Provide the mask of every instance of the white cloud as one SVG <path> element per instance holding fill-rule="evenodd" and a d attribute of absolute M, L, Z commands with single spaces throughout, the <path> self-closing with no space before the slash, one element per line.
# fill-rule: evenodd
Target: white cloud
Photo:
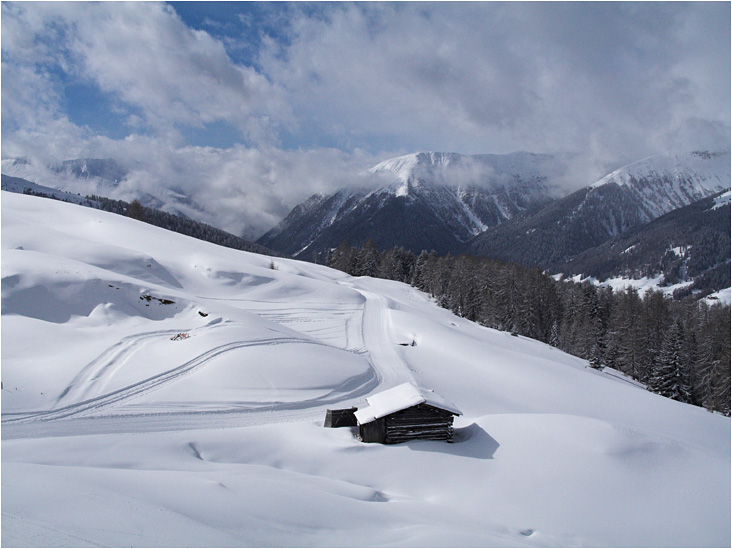
<path fill-rule="evenodd" d="M 253 68 L 237 65 L 231 62 L 222 43 L 205 32 L 188 29 L 169 5 L 146 2 L 107 2 L 83 4 L 55 3 L 3 7 L 3 73 L 10 72 L 16 67 L 34 71 L 37 78 L 42 79 L 46 67 L 29 64 L 41 62 L 64 71 L 67 77 L 90 83 L 140 112 L 148 128 L 164 134 L 172 131 L 176 125 L 200 126 L 217 121 L 227 121 L 252 140 L 273 139 L 276 126 L 291 123 L 291 114 L 281 91 Z M 59 85 L 59 76 L 45 81 L 47 89 Z M 53 41 L 46 35 L 52 30 Z M 11 116 L 16 111 L 7 109 Z"/>
<path fill-rule="evenodd" d="M 583 186 L 625 162 L 667 150 L 729 146 L 730 56 L 729 5 L 721 3 L 376 3 L 271 6 L 271 14 L 284 37 L 263 37 L 255 68 L 233 62 L 230 52 L 253 50 L 250 42 L 217 35 L 216 21 L 204 21 L 209 32 L 189 28 L 169 5 L 148 2 L 50 3 L 6 2 L 2 4 L 2 73 L 3 157 L 27 155 L 46 161 L 85 157 L 113 157 L 133 170 L 119 192 L 127 196 L 174 186 L 202 206 L 204 220 L 237 233 L 258 234 L 275 224 L 294 205 L 311 194 L 358 181 L 357 173 L 390 155 L 426 150 L 484 153 L 523 150 L 538 152 L 570 150 L 582 153 L 568 175 L 568 186 Z M 71 81 L 98 87 L 112 102 L 110 109 L 131 134 L 124 140 L 109 139 L 71 122 L 65 104 L 65 85 Z M 180 128 L 199 128 L 220 122 L 238 128 L 247 143 L 224 149 L 189 146 Z M 277 148 L 284 141 L 303 144 L 291 151 Z M 246 16 L 248 26 L 257 25 L 256 17 Z"/>
<path fill-rule="evenodd" d="M 328 13 L 328 18 L 303 15 L 293 23 L 290 46 L 274 43 L 272 54 L 263 53 L 262 65 L 271 78 L 285 87 L 303 126 L 324 133 L 353 136 L 355 141 L 393 136 L 394 141 L 419 144 L 417 148 L 466 152 L 507 152 L 518 149 L 545 151 L 550 149 L 583 150 L 594 141 L 618 156 L 657 152 L 673 143 L 663 139 L 702 118 L 729 125 L 729 30 L 714 20 L 728 21 L 729 7 L 679 4 L 624 4 L 486 3 L 408 4 L 348 4 Z"/>

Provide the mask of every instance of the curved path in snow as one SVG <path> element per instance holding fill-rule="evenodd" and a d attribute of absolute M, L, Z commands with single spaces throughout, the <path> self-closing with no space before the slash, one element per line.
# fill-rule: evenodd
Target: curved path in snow
<path fill-rule="evenodd" d="M 97 433 L 180 430 L 233 427 L 290 421 L 316 420 L 322 418 L 324 407 L 335 404 L 348 406 L 356 403 L 380 387 L 388 388 L 414 379 L 408 367 L 402 360 L 390 335 L 389 307 L 386 299 L 380 295 L 358 288 L 352 281 L 345 284 L 365 297 L 360 317 L 360 336 L 364 347 L 354 350 L 354 341 L 345 340 L 350 352 L 365 353 L 371 366 L 371 374 L 348 379 L 325 395 L 297 402 L 251 402 L 235 408 L 203 411 L 197 409 L 138 413 L 121 407 L 126 403 L 194 373 L 222 354 L 244 347 L 293 343 L 329 345 L 309 338 L 278 337 L 251 341 L 236 341 L 215 347 L 176 367 L 114 391 L 91 398 L 84 398 L 93 392 L 94 386 L 101 384 L 121 366 L 129 355 L 154 338 L 167 336 L 177 331 L 171 330 L 148 332 L 126 337 L 108 349 L 79 373 L 59 398 L 56 409 L 3 420 L 2 439 L 44 436 L 66 436 Z M 280 308 L 277 312 L 283 324 L 287 323 L 287 310 Z M 307 312 L 301 304 L 291 311 L 301 317 Z M 274 313 L 263 310 L 260 314 L 273 320 Z M 343 330 L 352 331 L 348 323 L 344 321 Z M 324 310 L 321 302 L 313 312 Z"/>
<path fill-rule="evenodd" d="M 368 351 L 373 366 L 378 374 L 380 381 L 379 385 L 389 388 L 414 379 L 409 368 L 402 359 L 397 350 L 396 343 L 391 340 L 390 329 L 391 325 L 387 300 L 382 296 L 375 293 L 360 289 L 349 282 L 348 286 L 359 292 L 365 299 L 362 323 L 362 335 L 365 347 Z"/>

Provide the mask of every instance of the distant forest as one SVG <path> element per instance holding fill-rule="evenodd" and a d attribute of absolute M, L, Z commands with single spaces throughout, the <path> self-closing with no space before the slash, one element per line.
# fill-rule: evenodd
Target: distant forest
<path fill-rule="evenodd" d="M 428 293 L 443 307 L 462 317 L 486 326 L 539 340 L 588 361 L 593 368 L 611 367 L 638 381 L 655 393 L 730 416 L 730 307 L 691 299 L 673 300 L 656 291 L 649 291 L 641 298 L 635 289 L 629 288 L 618 292 L 586 282 L 558 281 L 539 270 L 491 259 L 466 255 L 437 257 L 437 253 L 424 251 L 418 256 L 399 247 L 380 253 L 373 241 L 368 241 L 359 248 L 344 243 L 328 253 L 326 264 L 354 276 L 369 276 L 405 282 Z"/>

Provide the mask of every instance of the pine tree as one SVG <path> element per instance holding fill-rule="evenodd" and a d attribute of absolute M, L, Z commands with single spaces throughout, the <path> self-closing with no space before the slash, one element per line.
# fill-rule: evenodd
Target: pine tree
<path fill-rule="evenodd" d="M 700 309 L 704 320 L 699 330 L 699 351 L 697 355 L 696 374 L 698 382 L 697 390 L 705 408 L 730 416 L 730 308 L 716 306 L 707 308 L 702 305 Z"/>
<path fill-rule="evenodd" d="M 667 330 L 671 322 L 671 316 L 668 301 L 660 291 L 648 291 L 643 298 L 643 312 L 641 320 L 644 329 L 645 341 L 643 351 L 646 356 L 639 374 L 639 379 L 644 382 L 648 380 L 660 359 L 661 352 Z"/>
<path fill-rule="evenodd" d="M 659 356 L 649 380 L 649 389 L 656 393 L 681 402 L 690 403 L 692 399 L 690 378 L 687 365 L 684 361 L 685 341 L 684 328 L 678 319 L 670 328 L 663 342 Z"/>
<path fill-rule="evenodd" d="M 136 219 L 140 221 L 146 221 L 146 216 L 145 209 L 142 205 L 139 200 L 135 199 L 129 205 L 127 209 L 127 216 L 131 218 Z"/>
<path fill-rule="evenodd" d="M 646 358 L 645 349 L 646 340 L 645 331 L 641 323 L 642 303 L 635 289 L 627 288 L 617 293 L 615 305 L 611 314 L 607 332 L 607 341 L 606 364 L 636 379 L 640 379 Z"/>
<path fill-rule="evenodd" d="M 549 340 L 549 344 L 554 347 L 560 347 L 559 326 L 557 321 L 555 320 L 552 325 Z"/>
<path fill-rule="evenodd" d="M 372 239 L 368 239 L 362 246 L 360 250 L 356 253 L 356 271 L 354 274 L 357 276 L 365 276 L 376 277 L 378 273 L 380 255 L 376 245 Z"/>
<path fill-rule="evenodd" d="M 425 268 L 430 255 L 426 250 L 422 250 L 416 260 L 412 277 L 411 285 L 421 290 L 425 291 L 427 288 L 425 280 Z"/>
<path fill-rule="evenodd" d="M 339 244 L 339 245 L 330 255 L 328 266 L 330 267 L 353 275 L 355 271 L 355 250 L 344 241 Z"/>

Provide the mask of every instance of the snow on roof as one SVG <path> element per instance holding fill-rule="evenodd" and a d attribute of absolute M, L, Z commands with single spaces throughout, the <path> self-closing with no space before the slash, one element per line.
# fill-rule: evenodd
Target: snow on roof
<path fill-rule="evenodd" d="M 461 411 L 452 403 L 430 390 L 418 387 L 408 382 L 366 398 L 368 406 L 355 412 L 355 416 L 359 424 L 364 424 L 398 411 L 423 403 L 451 412 L 457 415 L 462 415 Z"/>

